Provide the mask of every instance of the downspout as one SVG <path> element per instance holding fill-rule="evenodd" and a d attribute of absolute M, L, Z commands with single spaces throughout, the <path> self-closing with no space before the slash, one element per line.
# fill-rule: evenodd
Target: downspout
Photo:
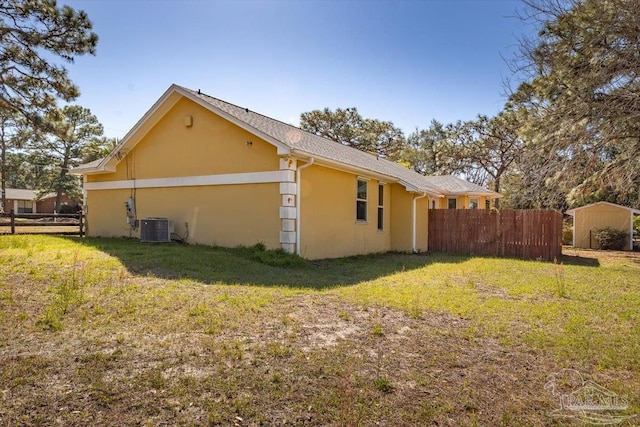
<path fill-rule="evenodd" d="M 416 213 L 417 209 L 417 205 L 416 201 L 427 196 L 425 192 L 421 196 L 417 196 L 413 198 L 412 213 L 412 252 L 417 254 L 417 215 Z"/>
<path fill-rule="evenodd" d="M 296 169 L 296 234 L 296 253 L 299 257 L 301 254 L 301 250 L 300 246 L 301 236 L 300 232 L 301 222 L 301 190 L 301 170 L 312 165 L 314 163 L 314 159 L 312 156 L 305 165 L 301 166 Z"/>

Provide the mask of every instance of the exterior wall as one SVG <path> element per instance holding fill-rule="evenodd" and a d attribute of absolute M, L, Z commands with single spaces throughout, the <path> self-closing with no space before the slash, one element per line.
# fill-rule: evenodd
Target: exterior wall
<path fill-rule="evenodd" d="M 135 196 L 135 205 L 137 218 L 142 219 L 149 217 L 164 217 L 173 220 L 175 233 L 183 238 L 186 234 L 186 222 L 188 226 L 188 243 L 194 243 L 225 246 L 250 245 L 261 242 L 271 249 L 280 247 L 279 240 L 280 221 L 279 216 L 279 189 L 277 183 L 263 184 L 229 185 L 211 186 L 137 189 Z M 91 236 L 116 237 L 122 236 L 139 237 L 139 230 L 131 230 L 126 221 L 124 202 L 131 196 L 131 190 L 94 190 L 87 193 L 87 234 Z"/>
<path fill-rule="evenodd" d="M 384 185 L 384 225 L 382 231 L 378 231 L 377 225 L 378 197 L 378 181 L 373 179 L 368 180 L 367 206 L 367 222 L 356 222 L 356 189 L 358 176 L 317 165 L 313 165 L 301 171 L 301 193 L 300 256 L 311 259 L 328 258 L 387 251 L 391 249 L 392 226 L 391 222 L 393 201 L 390 189 L 392 185 Z"/>
<path fill-rule="evenodd" d="M 629 210 L 622 207 L 601 204 L 588 207 L 578 210 L 574 214 L 574 237 L 575 247 L 582 248 L 597 248 L 597 242 L 593 239 L 590 247 L 590 230 L 592 233 L 599 229 L 609 227 L 625 230 L 628 234 L 630 228 L 631 214 Z M 629 248 L 629 240 L 625 248 Z"/>
<path fill-rule="evenodd" d="M 36 202 L 37 208 L 37 213 L 53 213 L 55 206 L 55 197 L 43 199 Z M 65 203 L 71 206 L 75 206 L 77 204 L 64 194 L 63 194 L 61 201 L 63 204 Z"/>
<path fill-rule="evenodd" d="M 413 198 L 417 195 L 407 192 L 403 186 L 394 183 L 391 187 L 391 250 L 405 252 L 409 252 L 413 250 L 413 229 L 412 220 Z M 428 216 L 429 197 L 424 197 L 416 201 L 416 212 L 417 216 L 416 231 L 416 250 L 425 252 L 428 248 Z"/>
<path fill-rule="evenodd" d="M 5 213 L 10 213 L 12 209 L 16 214 L 19 213 L 18 203 L 18 199 L 8 199 L 7 197 L 6 201 L 6 205 L 4 209 Z M 41 212 L 38 207 L 37 203 L 35 201 L 21 200 L 19 201 L 23 202 L 27 202 L 30 204 L 32 211 L 31 213 L 36 213 Z"/>
<path fill-rule="evenodd" d="M 470 202 L 472 198 L 477 198 L 479 204 L 478 209 L 486 209 L 486 196 L 476 196 L 460 195 L 458 196 L 452 196 L 442 197 L 430 198 L 430 203 L 432 201 L 436 201 L 436 209 L 448 209 L 448 199 L 455 197 L 457 198 L 457 209 L 470 209 Z M 431 203 L 429 206 L 431 207 Z"/>
<path fill-rule="evenodd" d="M 118 164 L 114 173 L 87 176 L 87 182 L 113 181 L 135 179 L 177 177 L 279 170 L 277 150 L 270 144 L 187 99 L 183 98 L 158 122 Z M 185 119 L 188 115 L 193 118 L 191 127 L 185 126 Z"/>
<path fill-rule="evenodd" d="M 126 189 L 86 189 L 87 234 L 91 236 L 139 236 L 139 231 L 130 229 L 126 221 L 124 202 L 131 196 L 135 196 L 136 218 L 141 219 L 148 217 L 166 217 L 174 222 L 175 233 L 180 236 L 186 235 L 185 222 L 188 223 L 189 233 L 188 242 L 226 246 L 250 245 L 262 240 L 268 248 L 280 248 L 279 235 L 281 224 L 279 213 L 281 199 L 278 182 L 257 184 L 213 185 Z M 132 186 L 135 180 L 278 171 L 280 167 L 276 147 L 225 120 L 186 98 L 182 98 L 144 135 L 134 135 L 141 141 L 119 161 L 115 172 L 86 176 L 86 182 L 108 185 L 113 181 L 125 181 Z M 189 126 L 186 117 L 191 117 Z"/>

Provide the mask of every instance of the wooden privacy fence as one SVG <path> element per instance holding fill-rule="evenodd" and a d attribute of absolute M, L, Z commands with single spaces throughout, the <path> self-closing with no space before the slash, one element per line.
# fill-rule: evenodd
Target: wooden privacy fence
<path fill-rule="evenodd" d="M 430 251 L 510 257 L 516 258 L 549 260 L 560 259 L 562 247 L 562 214 L 552 210 L 473 210 L 436 209 L 428 211 L 428 246 Z"/>
<path fill-rule="evenodd" d="M 32 214 L 17 214 L 12 211 L 8 214 L 0 213 L 0 234 L 46 234 L 75 235 L 84 236 L 84 217 L 82 213 L 74 214 L 54 214 L 50 213 Z"/>

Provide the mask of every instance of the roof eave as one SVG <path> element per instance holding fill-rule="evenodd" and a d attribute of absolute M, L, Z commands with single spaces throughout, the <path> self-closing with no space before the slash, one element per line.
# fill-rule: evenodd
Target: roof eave
<path fill-rule="evenodd" d="M 310 158 L 314 158 L 314 164 L 330 167 L 330 168 L 373 178 L 381 180 L 385 182 L 402 184 L 409 192 L 421 192 L 433 196 L 441 196 L 441 193 L 435 193 L 430 189 L 420 188 L 397 177 L 384 174 L 367 169 L 351 165 L 322 156 L 321 156 L 298 149 L 291 149 L 291 156 L 305 160 Z"/>

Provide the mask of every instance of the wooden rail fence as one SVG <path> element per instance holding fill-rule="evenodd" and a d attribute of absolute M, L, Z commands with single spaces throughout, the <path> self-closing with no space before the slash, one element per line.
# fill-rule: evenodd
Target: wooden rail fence
<path fill-rule="evenodd" d="M 455 253 L 510 257 L 516 258 L 549 260 L 560 259 L 562 248 L 562 213 L 551 210 L 471 210 L 435 209 L 428 212 L 428 245 L 430 251 Z"/>
<path fill-rule="evenodd" d="M 0 213 L 0 234 L 17 234 L 16 228 L 25 228 L 18 233 L 23 234 L 46 234 L 75 235 L 84 236 L 85 230 L 85 224 L 83 212 L 76 214 L 56 214 L 50 213 L 28 214 L 17 214 L 12 210 L 9 214 Z M 66 227 L 62 231 L 60 227 Z"/>

